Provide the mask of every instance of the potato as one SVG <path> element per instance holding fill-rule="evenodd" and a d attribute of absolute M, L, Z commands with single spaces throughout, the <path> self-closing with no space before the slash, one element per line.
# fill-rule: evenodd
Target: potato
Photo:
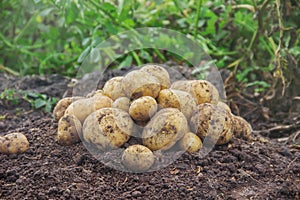
<path fill-rule="evenodd" d="M 0 153 L 9 154 L 17 154 L 24 153 L 29 147 L 29 143 L 25 135 L 21 133 L 17 132 L 15 132 L 6 135 L 2 137 L 0 137 Z"/>
<path fill-rule="evenodd" d="M 199 151 L 202 147 L 202 142 L 200 138 L 195 134 L 191 132 L 187 132 L 179 142 L 180 148 L 183 150 L 188 152 L 189 153 L 193 153 Z"/>
<path fill-rule="evenodd" d="M 137 121 L 142 122 L 146 122 L 154 115 L 157 110 L 157 105 L 156 100 L 152 97 L 148 96 L 144 96 L 134 100 L 131 104 L 129 108 L 129 113 L 132 118 Z"/>
<path fill-rule="evenodd" d="M 134 123 L 128 113 L 122 110 L 114 108 L 104 108 L 97 110 L 88 116 L 85 121 L 83 125 L 83 137 L 86 142 L 94 144 L 98 149 L 103 150 L 113 149 L 121 146 L 129 140 L 132 130 L 133 132 L 133 127 Z"/>
<path fill-rule="evenodd" d="M 142 141 L 145 146 L 152 150 L 166 150 L 172 147 L 178 140 L 182 138 L 185 133 L 189 131 L 188 123 L 184 115 L 178 109 L 174 108 L 164 108 L 155 114 L 148 124 L 144 128 L 142 134 Z"/>
<path fill-rule="evenodd" d="M 221 107 L 227 111 L 231 113 L 231 110 L 229 106 L 225 103 L 221 101 L 220 101 L 216 104 Z"/>
<path fill-rule="evenodd" d="M 251 139 L 252 129 L 251 125 L 243 118 L 239 116 L 232 115 L 233 127 L 233 135 L 238 138 L 249 139 L 247 140 Z"/>
<path fill-rule="evenodd" d="M 74 115 L 70 115 L 66 114 L 59 120 L 58 125 L 57 140 L 59 144 L 64 145 L 70 145 L 79 142 L 81 137 L 82 137 L 82 125 L 80 121 Z"/>
<path fill-rule="evenodd" d="M 64 114 L 66 110 L 71 103 L 80 99 L 82 99 L 85 97 L 80 97 L 74 96 L 76 97 L 68 97 L 64 98 L 59 101 L 58 102 L 54 108 L 53 113 L 54 119 L 58 121 Z"/>
<path fill-rule="evenodd" d="M 224 144 L 229 142 L 233 135 L 232 126 L 231 114 L 227 111 L 221 107 L 214 104 L 205 103 L 199 105 L 193 114 L 190 121 L 190 127 L 192 131 L 196 133 L 200 137 L 206 139 L 211 142 L 215 142 L 219 145 Z"/>
<path fill-rule="evenodd" d="M 82 99 L 81 99 L 74 102 L 66 109 L 65 114 L 72 115 L 76 116 L 80 121 L 83 124 L 84 121 L 88 115 L 97 110 L 102 108 L 111 107 L 112 101 L 109 97 L 100 95 L 96 95 L 90 98 Z"/>
<path fill-rule="evenodd" d="M 163 89 L 165 90 L 161 90 L 157 99 L 159 106 L 163 108 L 176 108 L 180 110 L 185 116 L 188 119 L 190 119 L 192 112 L 196 109 L 197 105 L 196 106 L 196 101 L 192 95 L 190 93 L 183 91 L 171 89 Z"/>
<path fill-rule="evenodd" d="M 150 96 L 154 98 L 158 96 L 160 89 L 160 84 L 158 80 L 145 71 L 136 70 L 130 72 L 123 78 L 122 83 L 122 87 L 125 94 L 128 98 L 132 99 L 136 99 L 143 96 Z"/>
<path fill-rule="evenodd" d="M 170 82 L 170 78 L 167 70 L 164 68 L 158 65 L 150 64 L 143 66 L 140 70 L 148 73 L 155 77 L 156 77 L 159 82 L 161 86 L 161 90 L 169 88 L 171 84 Z"/>
<path fill-rule="evenodd" d="M 112 108 L 117 108 L 123 110 L 127 112 L 129 112 L 130 103 L 130 99 L 126 97 L 121 97 L 117 99 L 112 103 Z"/>
<path fill-rule="evenodd" d="M 104 95 L 104 94 L 103 90 L 95 90 L 91 92 L 86 95 L 87 98 L 93 97 L 97 95 Z"/>
<path fill-rule="evenodd" d="M 124 77 L 122 76 L 117 76 L 119 77 L 114 77 L 107 81 L 104 86 L 103 89 L 103 93 L 107 96 L 111 98 L 113 100 L 115 100 L 120 97 L 124 97 L 125 95 L 122 88 L 122 81 Z"/>
<path fill-rule="evenodd" d="M 204 80 L 189 80 L 187 81 L 178 81 L 174 82 L 171 86 L 171 89 L 175 89 L 185 91 L 191 94 L 196 100 L 198 105 L 204 103 L 208 103 L 217 104 L 219 99 L 219 95 L 218 91 L 215 86 L 208 81 Z"/>
<path fill-rule="evenodd" d="M 148 148 L 142 145 L 136 144 L 137 145 L 132 145 L 125 149 L 125 150 L 122 155 L 122 162 L 125 166 L 127 168 L 134 172 L 141 172 L 146 171 L 153 165 L 154 161 L 154 156 L 151 150 Z"/>

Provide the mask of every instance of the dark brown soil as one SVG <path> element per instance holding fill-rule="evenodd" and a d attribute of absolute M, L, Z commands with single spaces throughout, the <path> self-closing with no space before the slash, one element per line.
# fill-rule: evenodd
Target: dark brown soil
<path fill-rule="evenodd" d="M 20 104 L 17 110 L 15 106 L 7 107 L 0 103 L 0 116 L 6 116 L 0 120 L 0 136 L 11 132 L 18 131 L 26 135 L 30 143 L 30 148 L 26 153 L 18 155 L 6 155 L 0 154 L 0 199 L 137 199 L 300 199 L 300 150 L 274 140 L 265 140 L 247 141 L 239 139 L 235 139 L 227 145 L 217 147 L 203 158 L 197 154 L 184 154 L 172 164 L 158 171 L 138 174 L 118 171 L 106 166 L 92 156 L 81 143 L 67 147 L 61 146 L 55 140 L 57 124 L 52 118 L 50 114 L 45 114 L 41 111 L 31 110 L 27 104 Z M 25 90 L 35 88 L 37 92 L 41 92 L 54 97 L 62 97 L 67 87 L 69 80 L 58 76 L 48 78 L 34 77 L 19 78 L 0 75 L 0 82 L 5 84 L 0 86 L 0 92 L 7 88 L 20 88 Z M 113 72 L 108 76 L 114 76 Z"/>

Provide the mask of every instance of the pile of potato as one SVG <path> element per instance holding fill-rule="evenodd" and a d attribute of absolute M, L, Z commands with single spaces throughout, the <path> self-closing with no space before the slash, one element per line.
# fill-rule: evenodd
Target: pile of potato
<path fill-rule="evenodd" d="M 232 114 L 229 107 L 219 100 L 219 94 L 215 86 L 205 80 L 190 80 L 178 81 L 171 83 L 168 72 L 162 67 L 157 65 L 146 65 L 138 70 L 131 71 L 124 76 L 115 77 L 107 81 L 102 89 L 93 92 L 84 97 L 68 97 L 59 101 L 53 112 L 54 117 L 58 122 L 57 141 L 63 145 L 70 145 L 81 140 L 94 146 L 101 151 L 105 151 L 122 147 L 131 137 L 141 138 L 141 144 L 132 145 L 123 150 L 122 161 L 127 168 L 137 171 L 144 171 L 150 168 L 155 161 L 153 151 L 159 150 L 164 151 L 172 148 L 176 144 L 183 150 L 190 153 L 199 151 L 204 140 L 221 145 L 229 142 L 233 136 L 249 139 L 252 131 L 250 124 L 242 118 Z"/>

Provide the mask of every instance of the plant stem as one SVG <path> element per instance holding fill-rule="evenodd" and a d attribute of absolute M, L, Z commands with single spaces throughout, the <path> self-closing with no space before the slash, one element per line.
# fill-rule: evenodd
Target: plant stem
<path fill-rule="evenodd" d="M 202 0 L 198 0 L 197 5 L 196 17 L 194 23 L 194 38 L 196 38 L 198 31 L 198 25 L 200 18 L 199 20 L 200 16 L 200 13 L 202 5 Z"/>

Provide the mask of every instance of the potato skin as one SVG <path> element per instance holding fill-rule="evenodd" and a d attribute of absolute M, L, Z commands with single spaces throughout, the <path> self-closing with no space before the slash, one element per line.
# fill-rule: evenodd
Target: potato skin
<path fill-rule="evenodd" d="M 185 91 L 189 93 L 197 100 L 197 104 L 208 103 L 217 104 L 219 99 L 219 95 L 218 91 L 215 86 L 208 81 L 204 80 L 190 80 L 186 81 L 178 81 L 174 82 L 171 86 L 171 89 L 175 89 Z"/>
<path fill-rule="evenodd" d="M 103 90 L 95 90 L 91 92 L 86 95 L 86 98 L 90 98 L 95 96 L 98 95 L 104 95 L 104 94 Z"/>
<path fill-rule="evenodd" d="M 179 145 L 181 149 L 188 152 L 189 153 L 193 153 L 199 151 L 202 147 L 202 142 L 200 138 L 195 134 L 191 132 L 187 132 L 179 142 Z"/>
<path fill-rule="evenodd" d="M 7 154 L 20 154 L 25 152 L 29 147 L 29 143 L 25 135 L 21 133 L 17 132 L 15 132 L 6 135 L 2 137 L 0 137 L 0 153 Z"/>
<path fill-rule="evenodd" d="M 231 113 L 231 110 L 229 106 L 225 103 L 221 101 L 220 101 L 216 104 L 219 106 Z"/>
<path fill-rule="evenodd" d="M 154 156 L 151 150 L 148 148 L 142 145 L 136 144 L 137 145 L 132 145 L 125 149 L 125 150 L 122 155 L 122 162 L 125 166 L 125 167 L 134 172 L 141 172 L 146 171 L 153 165 L 154 161 Z"/>
<path fill-rule="evenodd" d="M 150 64 L 146 64 L 148 65 L 144 65 L 140 70 L 148 73 L 155 77 L 159 82 L 161 86 L 161 90 L 169 88 L 171 84 L 169 75 L 168 71 L 164 68 L 158 65 Z"/>
<path fill-rule="evenodd" d="M 172 89 L 163 89 L 165 90 L 161 90 L 157 99 L 157 101 L 160 107 L 165 108 L 176 108 L 180 110 L 185 116 L 189 120 L 191 116 L 193 111 L 196 109 L 197 105 L 196 101 L 192 95 L 190 93 L 183 91 Z"/>
<path fill-rule="evenodd" d="M 82 99 L 85 97 L 79 97 L 75 96 L 73 97 L 68 97 L 64 98 L 57 102 L 56 106 L 54 107 L 53 112 L 54 119 L 58 121 L 64 114 L 66 110 L 72 102 L 76 101 L 80 99 Z"/>
<path fill-rule="evenodd" d="M 97 148 L 103 151 L 116 148 L 121 146 L 129 140 L 134 124 L 131 118 L 128 113 L 122 110 L 114 108 L 103 108 L 98 110 L 97 110 L 88 116 L 83 125 L 83 137 L 86 142 L 94 144 Z"/>
<path fill-rule="evenodd" d="M 154 98 L 158 96 L 160 89 L 160 84 L 158 80 L 155 77 L 144 71 L 136 70 L 134 70 L 125 75 L 122 81 L 122 87 L 125 94 L 128 98 L 132 99 L 136 99 L 143 96 L 150 96 Z"/>
<path fill-rule="evenodd" d="M 80 142 L 80 138 L 82 137 L 82 125 L 80 121 L 74 115 L 70 115 L 66 114 L 60 119 L 58 123 L 57 140 L 59 144 L 64 145 L 70 145 Z"/>
<path fill-rule="evenodd" d="M 112 101 L 109 97 L 101 95 L 97 95 L 91 98 L 81 99 L 74 102 L 66 109 L 65 114 L 72 115 L 76 116 L 80 121 L 83 124 L 84 121 L 88 115 L 97 110 L 103 108 L 107 107 L 111 107 Z"/>
<path fill-rule="evenodd" d="M 252 132 L 252 128 L 250 124 L 243 118 L 239 116 L 236 116 L 232 114 L 233 128 L 233 135 L 237 138 L 242 138 L 247 140 L 251 139 Z"/>
<path fill-rule="evenodd" d="M 105 83 L 103 87 L 103 91 L 104 95 L 108 96 L 109 97 L 113 100 L 115 100 L 120 97 L 124 97 L 125 95 L 122 88 L 122 81 L 124 77 L 122 76 L 117 76 L 112 78 Z"/>
<path fill-rule="evenodd" d="M 117 99 L 112 103 L 112 108 L 117 108 L 123 110 L 127 112 L 129 112 L 130 103 L 131 103 L 129 98 L 125 97 L 121 97 Z"/>
<path fill-rule="evenodd" d="M 185 133 L 189 131 L 188 123 L 184 115 L 178 109 L 174 108 L 165 108 L 156 113 L 146 126 L 144 128 L 142 134 L 142 141 L 145 146 L 152 150 L 166 150 L 172 147 L 178 140 L 182 138 Z"/>
<path fill-rule="evenodd" d="M 191 116 L 190 125 L 191 131 L 196 133 L 198 136 L 211 142 L 216 142 L 217 145 L 228 143 L 231 139 L 233 134 L 232 127 L 232 123 L 231 114 L 227 111 L 221 107 L 217 106 L 218 105 L 207 103 L 203 103 L 205 104 L 200 104 L 194 112 L 192 118 Z"/>
<path fill-rule="evenodd" d="M 156 100 L 152 97 L 148 96 L 144 96 L 134 100 L 131 104 L 129 108 L 129 113 L 131 117 L 135 120 L 139 122 L 146 122 L 156 113 L 157 109 L 157 105 Z"/>

